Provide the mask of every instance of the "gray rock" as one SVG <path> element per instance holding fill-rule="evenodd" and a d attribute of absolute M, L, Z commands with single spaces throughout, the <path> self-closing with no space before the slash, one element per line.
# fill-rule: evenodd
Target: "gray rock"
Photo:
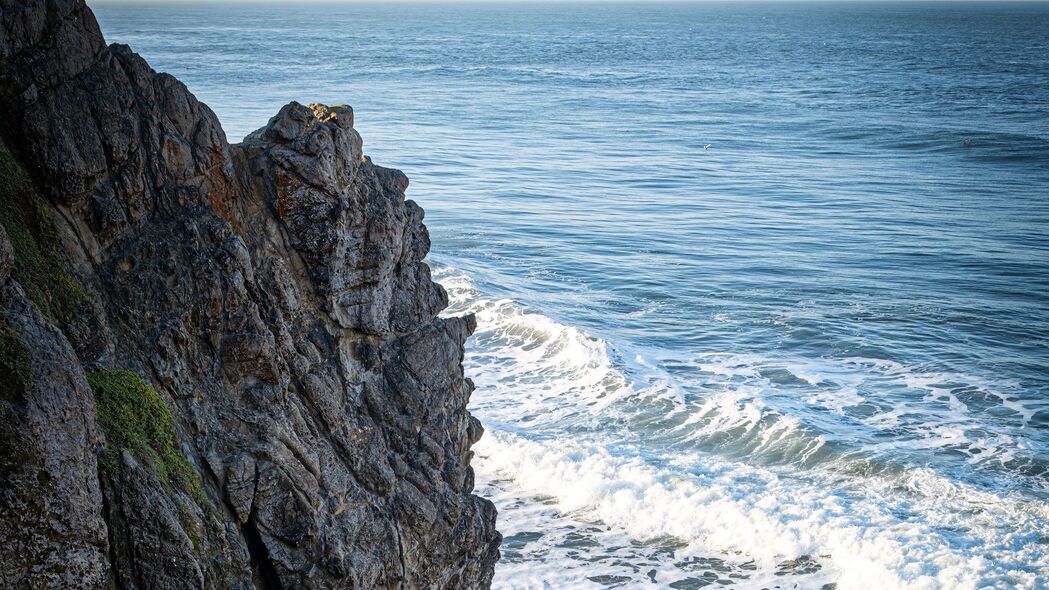
<path fill-rule="evenodd" d="M 480 437 L 480 424 L 465 410 L 473 384 L 462 375 L 463 344 L 475 326 L 472 318 L 438 319 L 448 299 L 423 262 L 430 246 L 421 208 L 404 198 L 408 180 L 400 171 L 381 168 L 364 156 L 350 107 L 290 104 L 241 144 L 230 147 L 214 114 L 173 77 L 156 73 L 126 46 L 105 46 L 92 15 L 80 0 L 34 0 L 0 4 L 0 135 L 31 175 L 55 224 L 60 263 L 82 287 L 85 301 L 60 329 L 40 316 L 20 291 L 15 251 L 0 239 L 0 280 L 10 329 L 30 354 L 35 384 L 16 402 L 5 401 L 1 529 L 28 540 L 0 553 L 4 587 L 102 587 L 108 579 L 125 588 L 488 588 L 500 543 L 493 504 L 474 495 L 469 447 Z M 141 449 L 119 449 L 119 459 L 98 470 L 95 451 L 111 452 L 119 436 L 99 430 L 85 374 L 100 369 L 130 370 L 152 384 L 172 413 L 176 447 L 201 487 L 175 485 Z M 49 479 L 33 483 L 32 473 L 47 471 Z M 62 559 L 66 573 L 47 568 Z"/>
<path fill-rule="evenodd" d="M 108 569 L 107 525 L 102 516 L 103 499 L 98 478 L 96 450 L 99 441 L 91 392 L 75 352 L 61 332 L 41 316 L 14 281 L 5 281 L 0 288 L 0 368 L 5 382 L 0 386 L 0 534 L 0 588 L 46 588 L 103 587 Z M 9 251 L 6 236 L 0 236 L 0 251 Z"/>

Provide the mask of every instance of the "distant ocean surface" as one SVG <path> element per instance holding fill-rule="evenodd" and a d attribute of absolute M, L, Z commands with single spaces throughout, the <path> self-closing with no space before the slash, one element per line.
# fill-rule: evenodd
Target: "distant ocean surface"
<path fill-rule="evenodd" d="M 478 493 L 496 501 L 505 538 L 495 588 L 657 588 L 944 589 L 1049 587 L 1049 4 L 891 4 L 263 5 L 95 5 L 108 41 L 129 44 L 157 69 L 174 74 L 217 112 L 231 141 L 239 141 L 289 101 L 351 103 L 368 152 L 378 164 L 403 169 L 412 180 L 409 196 L 424 206 L 434 245 L 430 263 L 454 302 L 448 313 L 475 312 L 481 324 L 468 350 L 467 373 L 478 384 L 471 408 L 488 429 L 477 450 Z"/>

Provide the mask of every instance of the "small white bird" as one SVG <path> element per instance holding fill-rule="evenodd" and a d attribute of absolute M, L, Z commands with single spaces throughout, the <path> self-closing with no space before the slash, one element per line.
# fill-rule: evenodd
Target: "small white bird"
<path fill-rule="evenodd" d="M 706 150 L 708 150 L 711 146 L 711 144 L 706 144 L 703 149 Z"/>

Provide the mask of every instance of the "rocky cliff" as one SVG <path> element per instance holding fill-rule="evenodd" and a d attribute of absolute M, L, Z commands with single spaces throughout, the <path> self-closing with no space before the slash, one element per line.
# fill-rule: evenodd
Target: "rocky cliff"
<path fill-rule="evenodd" d="M 487 588 L 500 543 L 492 503 L 472 495 L 471 447 L 482 427 L 465 409 L 473 386 L 462 372 L 463 343 L 474 327 L 473 318 L 436 318 L 448 302 L 423 261 L 430 246 L 421 208 L 403 196 L 409 182 L 401 172 L 376 166 L 363 154 L 350 107 L 290 104 L 240 145 L 229 145 L 214 114 L 173 77 L 155 72 L 125 45 L 106 46 L 91 11 L 79 0 L 0 0 L 0 495 L 0 588 Z"/>

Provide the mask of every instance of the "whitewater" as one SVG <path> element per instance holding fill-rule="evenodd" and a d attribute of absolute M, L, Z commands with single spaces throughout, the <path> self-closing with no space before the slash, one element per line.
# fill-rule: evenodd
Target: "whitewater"
<path fill-rule="evenodd" d="M 761 376 L 763 367 L 775 367 L 801 381 L 835 387 L 801 401 L 843 416 L 843 407 L 864 403 L 856 385 L 872 378 L 905 382 L 958 412 L 924 422 L 928 435 L 912 444 L 917 450 L 945 444 L 979 422 L 936 386 L 960 376 L 916 374 L 897 364 L 857 357 L 835 365 L 796 360 L 716 355 L 691 360 L 707 376 L 717 393 L 693 400 L 657 365 L 665 361 L 633 351 L 617 351 L 604 341 L 527 309 L 513 300 L 487 297 L 465 273 L 445 266 L 434 273 L 452 299 L 447 315 L 476 314 L 479 326 L 467 358 L 467 373 L 478 386 L 472 406 L 488 430 L 475 449 L 480 493 L 497 501 L 505 544 L 498 588 L 624 587 L 689 589 L 721 584 L 744 588 L 914 588 L 1043 587 L 1049 576 L 1049 558 L 1044 540 L 1049 508 L 1045 503 L 980 490 L 945 479 L 928 468 L 897 468 L 877 460 L 878 449 L 834 449 L 824 438 L 781 410 L 765 394 L 773 384 Z M 986 441 L 982 451 L 1000 462 L 1010 455 L 1009 441 Z M 872 428 L 896 427 L 900 411 L 868 421 Z"/>

